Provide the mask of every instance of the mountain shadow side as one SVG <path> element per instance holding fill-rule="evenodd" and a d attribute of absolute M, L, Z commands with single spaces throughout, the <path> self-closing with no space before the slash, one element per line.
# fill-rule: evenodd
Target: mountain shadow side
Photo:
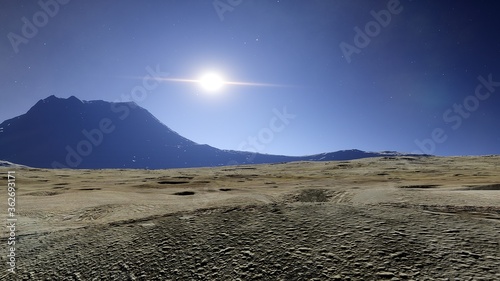
<path fill-rule="evenodd" d="M 66 99 L 51 96 L 36 103 L 26 114 L 4 121 L 0 126 L 4 130 L 0 134 L 0 159 L 37 168 L 72 168 L 87 169 L 110 168 L 135 168 L 152 169 L 202 167 L 242 164 L 255 164 L 297 161 L 314 161 L 347 160 L 370 157 L 394 155 L 402 155 L 395 152 L 374 153 L 357 150 L 348 150 L 301 157 L 294 157 L 217 149 L 208 145 L 198 144 L 180 135 L 162 123 L 146 110 L 132 102 L 82 101 L 73 96 Z"/>

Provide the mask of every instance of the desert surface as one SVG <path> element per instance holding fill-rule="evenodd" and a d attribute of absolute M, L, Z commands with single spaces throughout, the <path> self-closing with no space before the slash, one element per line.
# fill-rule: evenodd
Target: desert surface
<path fill-rule="evenodd" d="M 8 231 L 2 231 L 1 280 L 500 280 L 500 156 L 477 157 L 387 157 L 335 162 L 298 162 L 263 165 L 161 170 L 53 170 L 7 167 L 0 168 L 0 183 L 7 187 L 7 171 L 15 171 L 16 197 L 16 274 L 7 271 Z M 0 194 L 3 219 L 7 221 L 7 191 Z"/>

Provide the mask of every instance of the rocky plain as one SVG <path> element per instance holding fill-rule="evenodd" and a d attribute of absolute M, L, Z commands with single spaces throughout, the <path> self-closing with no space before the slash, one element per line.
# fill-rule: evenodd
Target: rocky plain
<path fill-rule="evenodd" d="M 7 187 L 7 172 L 13 170 L 16 176 L 16 258 L 15 273 L 7 271 L 8 231 L 2 231 L 1 264 L 0 280 L 500 280 L 500 156 L 477 157 L 384 157 L 332 162 L 296 162 L 276 164 L 164 170 L 59 170 L 12 167 L 0 168 L 0 182 Z M 3 219 L 7 221 L 7 191 L 1 195 Z"/>

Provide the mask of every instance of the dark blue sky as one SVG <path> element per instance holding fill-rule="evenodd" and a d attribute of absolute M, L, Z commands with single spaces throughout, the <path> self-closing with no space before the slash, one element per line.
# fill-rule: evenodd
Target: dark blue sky
<path fill-rule="evenodd" d="M 135 101 L 172 129 L 191 140 L 224 149 L 241 149 L 276 154 L 301 155 L 355 148 L 369 151 L 394 150 L 405 152 L 422 152 L 440 155 L 500 154 L 500 33 L 497 1 L 386 1 L 289 0 L 271 1 L 243 0 L 114 1 L 44 0 L 45 9 L 36 1 L 3 0 L 0 5 L 0 121 L 11 118 L 24 113 L 40 99 L 53 95 L 60 97 L 75 96 L 83 100 Z M 207 70 L 214 70 L 233 82 L 271 84 L 275 86 L 227 85 L 219 92 L 208 93 L 195 83 L 151 80 L 147 93 L 133 99 L 131 92 L 140 88 L 152 69 L 164 78 L 197 79 Z"/>

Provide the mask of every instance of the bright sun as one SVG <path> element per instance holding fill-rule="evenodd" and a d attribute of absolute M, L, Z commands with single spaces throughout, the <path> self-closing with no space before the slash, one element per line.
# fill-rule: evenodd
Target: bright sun
<path fill-rule="evenodd" d="M 219 90 L 223 87 L 225 83 L 224 80 L 219 74 L 215 73 L 207 73 L 203 75 L 199 81 L 201 86 L 207 91 L 214 92 Z"/>

